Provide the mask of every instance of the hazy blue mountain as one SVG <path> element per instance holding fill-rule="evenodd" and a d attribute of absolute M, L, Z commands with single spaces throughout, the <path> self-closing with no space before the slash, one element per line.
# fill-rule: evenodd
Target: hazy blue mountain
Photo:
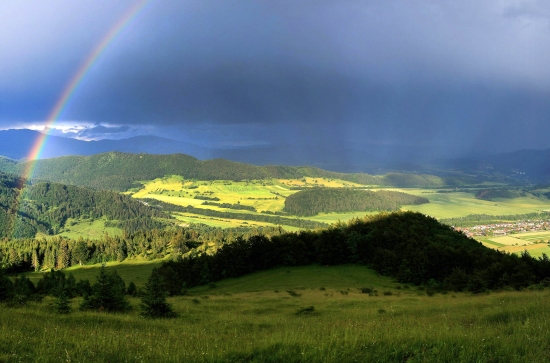
<path fill-rule="evenodd" d="M 56 136 L 49 136 L 40 155 L 43 159 L 71 155 L 89 156 L 111 151 L 138 154 L 187 154 L 202 160 L 218 158 L 255 165 L 283 165 L 290 166 L 307 165 L 338 172 L 360 172 L 372 174 L 384 174 L 393 172 L 416 173 L 445 175 L 449 172 L 455 171 L 502 178 L 513 178 L 537 182 L 550 180 L 550 149 L 542 150 L 521 150 L 513 152 L 490 155 L 477 155 L 459 156 L 441 155 L 427 147 L 396 145 L 369 145 L 355 143 L 328 145 L 311 143 L 307 144 L 293 143 L 283 140 L 277 144 L 209 149 L 195 145 L 155 136 L 139 136 L 126 139 L 114 140 L 85 141 Z M 25 158 L 42 134 L 31 130 L 0 130 L 0 155 L 16 160 Z M 3 165 L 1 170 L 8 171 L 12 169 L 9 165 Z"/>
<path fill-rule="evenodd" d="M 184 153 L 193 155 L 199 157 L 208 157 L 206 150 L 198 146 L 169 139 L 153 136 L 138 136 L 126 139 L 114 140 L 84 141 L 70 138 L 55 136 L 48 136 L 40 155 L 41 158 L 50 158 L 69 155 L 92 155 L 105 152 L 114 151 L 133 153 L 166 154 L 177 153 Z M 17 160 L 27 157 L 30 151 L 38 141 L 39 137 L 44 136 L 39 131 L 24 130 L 10 130 L 0 131 L 0 155 Z"/>
<path fill-rule="evenodd" d="M 475 172 L 498 173 L 511 178 L 535 182 L 546 182 L 550 181 L 550 148 L 543 150 L 520 150 L 512 152 L 489 155 L 471 156 L 467 158 L 443 159 L 434 160 L 430 165 L 436 168 L 446 170 L 455 170 L 465 172 Z"/>

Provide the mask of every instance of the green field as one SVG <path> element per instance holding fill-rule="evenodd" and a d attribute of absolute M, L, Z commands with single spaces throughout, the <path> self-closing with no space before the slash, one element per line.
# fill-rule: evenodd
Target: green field
<path fill-rule="evenodd" d="M 72 239 L 78 239 L 79 237 L 93 239 L 99 239 L 103 237 L 106 233 L 112 236 L 118 236 L 122 235 L 122 229 L 114 227 L 105 227 L 105 220 L 101 219 L 92 221 L 74 221 L 72 226 L 71 224 L 71 220 L 70 218 L 62 232 L 58 235 Z"/>
<path fill-rule="evenodd" d="M 550 238 L 550 231 L 545 231 L 543 232 L 529 232 L 497 237 L 477 237 L 478 240 L 488 247 L 496 249 L 505 252 L 514 253 L 519 254 L 527 250 L 532 257 L 540 257 L 544 254 L 550 256 L 550 245 L 547 243 Z"/>
<path fill-rule="evenodd" d="M 279 212 L 284 209 L 284 198 L 299 191 L 291 188 L 321 186 L 346 188 L 353 187 L 360 187 L 361 185 L 340 180 L 320 178 L 286 179 L 277 179 L 246 181 L 237 182 L 226 180 L 208 181 L 186 180 L 179 176 L 171 176 L 142 182 L 143 188 L 133 194 L 133 198 L 152 198 L 182 206 L 192 205 L 196 207 L 229 212 L 236 212 L 231 209 L 202 205 L 204 200 L 194 199 L 195 195 L 219 199 L 218 203 L 238 204 L 255 207 L 258 212 L 262 211 Z M 429 199 L 430 203 L 421 205 L 405 206 L 401 209 L 420 212 L 438 218 L 451 218 L 464 217 L 471 214 L 506 215 L 522 214 L 546 210 L 550 210 L 550 201 L 534 197 L 530 195 L 518 198 L 489 201 L 474 198 L 476 190 L 469 192 L 447 189 L 442 189 L 443 193 L 438 193 L 439 190 L 415 188 L 383 188 L 389 190 L 398 191 L 423 197 Z M 323 213 L 315 216 L 302 218 L 328 223 L 334 223 L 338 221 L 346 221 L 352 218 L 361 217 L 372 212 L 357 211 L 348 213 Z M 242 221 L 226 222 L 207 222 L 211 225 L 223 227 L 241 225 Z M 188 214 L 184 219 L 188 222 L 193 222 L 194 216 Z M 237 212 L 255 214 L 250 211 L 240 210 Z M 195 222 L 205 222 L 198 218 Z"/>
<path fill-rule="evenodd" d="M 550 231 L 540 231 L 538 232 L 529 232 L 517 234 L 512 235 L 514 236 L 514 237 L 525 241 L 532 242 L 537 242 L 541 241 L 548 242 L 550 241 Z"/>
<path fill-rule="evenodd" d="M 522 214 L 546 210 L 550 210 L 550 201 L 535 198 L 525 197 L 510 199 L 501 199 L 497 201 L 487 201 L 474 198 L 474 193 L 459 192 L 443 193 L 428 193 L 424 190 L 417 189 L 401 190 L 403 191 L 430 199 L 430 203 L 416 206 L 408 206 L 404 209 L 418 212 L 438 218 L 449 218 L 464 217 L 471 214 L 506 215 Z"/>
<path fill-rule="evenodd" d="M 550 349 L 548 334 L 550 330 L 550 294 L 549 290 L 539 291 L 505 292 L 478 295 L 452 294 L 430 296 L 414 287 L 400 285 L 361 266 L 345 265 L 333 267 L 313 266 L 293 268 L 282 268 L 218 282 L 215 286 L 191 288 L 188 296 L 168 298 L 180 317 L 170 320 L 150 320 L 139 317 L 139 299 L 130 299 L 134 310 L 126 314 L 115 314 L 75 311 L 65 317 L 52 312 L 51 298 L 21 307 L 2 306 L 0 310 L 0 361 L 7 362 L 329 362 L 547 362 Z M 361 293 L 359 287 L 370 287 L 378 291 L 376 297 Z M 74 299 L 73 308 L 78 307 L 79 299 Z"/>

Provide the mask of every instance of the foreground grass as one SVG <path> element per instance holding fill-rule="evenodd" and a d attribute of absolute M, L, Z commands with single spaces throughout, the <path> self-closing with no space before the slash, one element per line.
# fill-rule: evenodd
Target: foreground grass
<path fill-rule="evenodd" d="M 546 362 L 550 353 L 550 291 L 503 292 L 486 295 L 451 294 L 430 296 L 413 288 L 408 289 L 358 266 L 321 267 L 312 266 L 293 269 L 278 269 L 220 282 L 214 287 L 201 287 L 190 290 L 191 295 L 169 299 L 180 316 L 172 320 L 148 320 L 139 317 L 138 308 L 127 314 L 74 312 L 65 317 L 51 312 L 51 300 L 18 308 L 0 306 L 0 361 L 71 362 L 183 362 L 437 362 Z M 357 287 L 370 286 L 378 290 L 378 296 L 363 295 Z M 137 308 L 139 300 L 133 298 L 132 305 Z M 314 307 L 313 312 L 306 313 L 310 306 Z"/>

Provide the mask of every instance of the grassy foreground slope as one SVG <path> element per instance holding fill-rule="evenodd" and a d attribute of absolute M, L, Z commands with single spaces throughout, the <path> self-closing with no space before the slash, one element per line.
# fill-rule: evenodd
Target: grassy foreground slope
<path fill-rule="evenodd" d="M 51 362 L 120 362 L 370 362 L 546 362 L 550 346 L 547 336 L 550 326 L 550 294 L 548 290 L 540 291 L 505 292 L 478 295 L 454 294 L 427 296 L 423 291 L 397 284 L 360 266 L 343 265 L 330 267 L 316 266 L 281 268 L 218 282 L 216 287 L 198 287 L 190 290 L 190 296 L 168 298 L 180 317 L 172 320 L 147 320 L 139 317 L 138 299 L 131 299 L 134 310 L 128 314 L 113 314 L 76 311 L 66 316 L 53 313 L 48 301 L 15 308 L 0 306 L 0 361 Z M 378 296 L 361 293 L 359 287 L 370 287 L 378 291 Z M 74 308 L 80 301 L 73 301 Z"/>

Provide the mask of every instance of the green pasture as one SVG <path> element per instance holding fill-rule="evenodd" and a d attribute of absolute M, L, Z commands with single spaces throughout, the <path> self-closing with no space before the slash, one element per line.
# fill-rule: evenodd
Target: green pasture
<path fill-rule="evenodd" d="M 488 201 L 475 199 L 473 193 L 462 192 L 440 193 L 422 193 L 422 190 L 416 189 L 403 189 L 400 191 L 422 196 L 429 199 L 430 203 L 416 206 L 407 206 L 402 209 L 415 211 L 438 218 L 451 218 L 464 217 L 471 214 L 506 215 L 522 214 L 541 211 L 550 209 L 550 201 L 537 199 L 532 197 L 525 197 L 510 199 L 500 199 L 496 201 Z"/>
<path fill-rule="evenodd" d="M 516 245 L 520 244 L 525 246 L 526 242 L 514 237 L 510 236 L 502 236 L 500 237 L 496 237 L 490 238 L 491 241 L 496 242 L 500 244 L 502 244 L 506 246 Z"/>
<path fill-rule="evenodd" d="M 106 233 L 111 236 L 119 236 L 123 233 L 122 229 L 115 227 L 106 227 L 105 225 L 106 219 L 84 220 L 76 220 L 69 218 L 63 229 L 55 236 L 61 236 L 76 240 L 81 237 L 84 239 L 101 239 Z M 51 238 L 51 235 L 38 234 L 37 237 Z"/>
<path fill-rule="evenodd" d="M 525 251 L 529 252 L 530 255 L 534 257 L 540 257 L 544 254 L 550 256 L 550 246 L 547 242 L 550 237 L 550 231 L 545 232 L 529 232 L 497 237 L 476 237 L 476 239 L 483 243 L 485 246 L 505 252 L 519 254 Z M 540 242 L 542 240 L 546 241 L 544 243 Z"/>
<path fill-rule="evenodd" d="M 114 314 L 76 311 L 80 299 L 72 301 L 73 312 L 64 316 L 53 312 L 52 299 L 19 307 L 0 306 L 0 361 L 15 362 L 318 362 L 547 362 L 550 349 L 550 291 L 519 291 L 474 295 L 457 293 L 429 296 L 422 290 L 398 284 L 360 266 L 345 265 L 330 267 L 315 266 L 277 269 L 219 282 L 214 285 L 190 289 L 188 296 L 167 298 L 179 316 L 169 320 L 153 320 L 141 318 L 139 314 L 139 298 L 130 298 L 133 311 L 123 314 Z M 376 294 L 362 294 L 359 287 L 368 287 L 378 290 Z"/>
<path fill-rule="evenodd" d="M 512 235 L 514 236 L 514 237 L 525 241 L 532 242 L 537 242 L 541 241 L 548 242 L 550 239 L 550 231 L 538 231 L 536 232 L 529 232 L 517 234 Z"/>

